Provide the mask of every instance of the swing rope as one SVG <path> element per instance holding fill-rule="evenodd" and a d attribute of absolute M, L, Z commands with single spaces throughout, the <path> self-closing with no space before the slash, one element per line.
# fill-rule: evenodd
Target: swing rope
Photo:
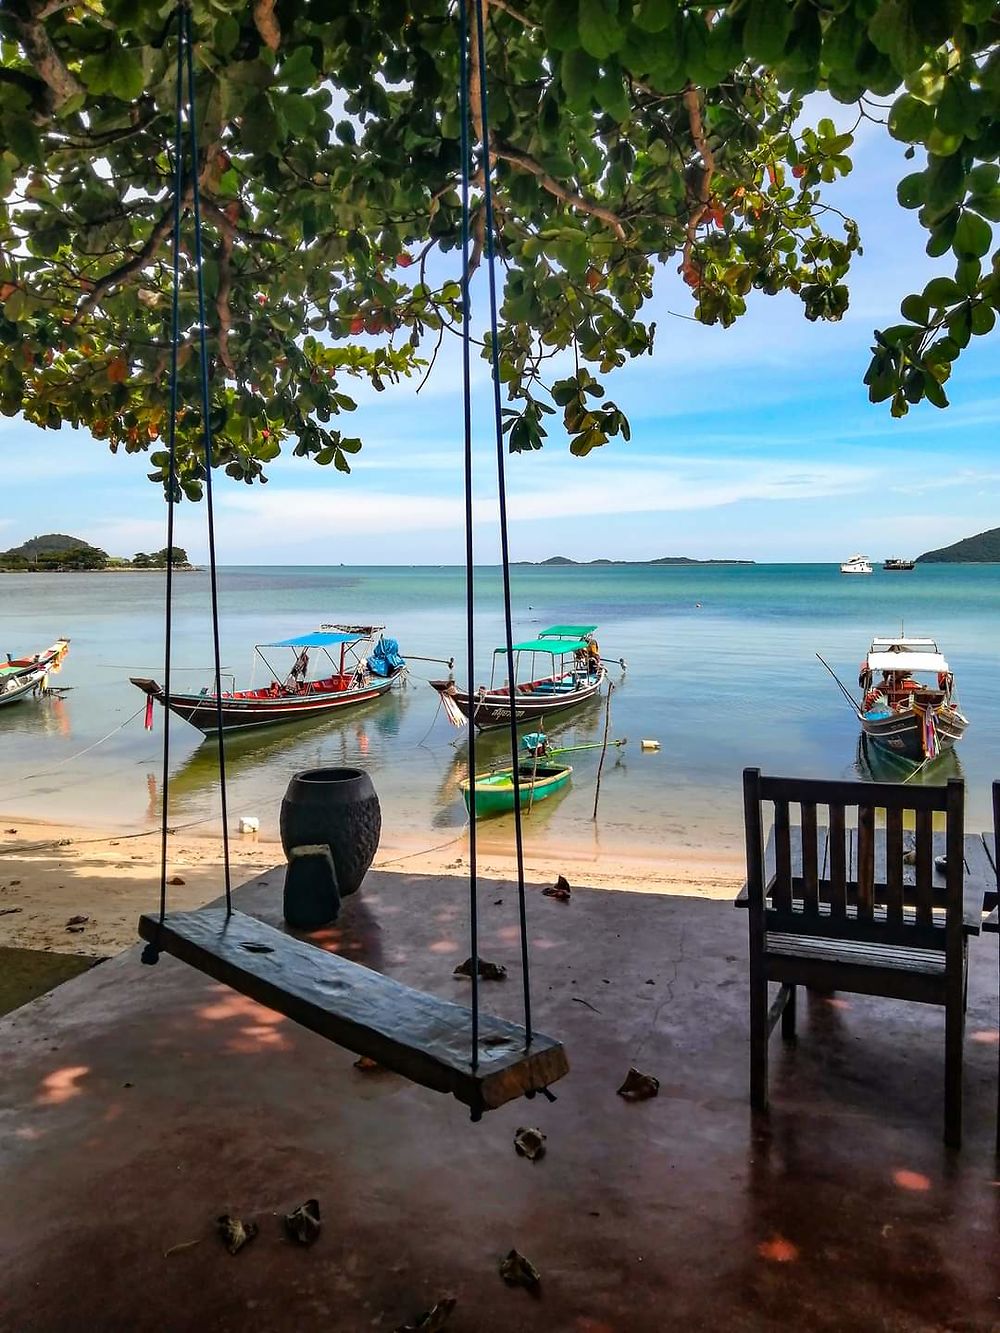
<path fill-rule="evenodd" d="M 221 689 L 221 662 L 212 489 L 212 450 L 200 216 L 199 171 L 195 119 L 195 103 L 190 12 L 184 4 L 175 11 L 178 29 L 174 155 L 174 195 L 172 239 L 172 303 L 168 449 L 169 453 L 167 503 L 167 552 L 165 598 L 164 700 L 169 700 L 171 688 L 173 563 L 175 508 L 178 492 L 176 442 L 179 389 L 180 303 L 180 237 L 185 160 L 184 145 L 184 114 L 186 109 L 190 126 L 192 193 L 195 228 L 195 259 L 198 289 L 203 430 L 204 437 L 214 649 L 214 664 L 219 744 L 220 789 L 222 808 L 226 914 L 232 913 L 225 762 L 222 728 Z M 159 908 L 156 937 L 143 948 L 142 962 L 153 965 L 159 960 L 166 909 L 166 889 L 168 850 L 170 731 L 170 708 L 165 706 L 161 788 L 161 854 Z M 184 100 L 184 75 L 186 68 L 189 96 Z"/>
<path fill-rule="evenodd" d="M 469 95 L 468 20 L 465 0 L 459 0 L 460 28 L 460 55 L 459 90 L 461 133 L 461 222 L 463 322 L 462 331 L 464 458 L 465 551 L 466 567 L 466 645 L 470 691 L 475 669 L 473 491 L 471 363 L 470 236 L 470 213 L 469 194 L 471 173 L 469 123 Z M 477 838 L 475 808 L 476 786 L 476 728 L 471 717 L 468 724 L 468 772 L 471 816 L 469 821 L 471 1004 L 471 1064 L 474 1071 L 479 1063 L 479 976 L 477 864 Z"/>
<path fill-rule="evenodd" d="M 470 0 L 475 9 L 482 135 L 486 252 L 489 293 L 491 340 L 490 345 L 502 568 L 506 655 L 510 709 L 509 725 L 514 799 L 514 823 L 523 992 L 524 1025 L 526 1033 L 526 1046 L 530 1046 L 532 1037 L 529 955 L 528 950 L 521 793 L 519 776 L 515 670 L 514 666 L 510 572 L 497 308 L 496 255 L 489 126 L 488 83 L 483 0 Z"/>

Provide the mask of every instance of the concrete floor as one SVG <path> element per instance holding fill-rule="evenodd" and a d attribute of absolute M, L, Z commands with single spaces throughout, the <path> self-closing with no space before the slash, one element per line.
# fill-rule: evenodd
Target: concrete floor
<path fill-rule="evenodd" d="M 563 1333 L 643 1333 L 669 1329 L 964 1330 L 1000 1328 L 1000 1191 L 993 1148 L 996 1095 L 996 939 L 973 939 L 967 1050 L 965 1148 L 955 1155 L 941 1144 L 943 1023 L 941 1011 L 841 995 L 801 1005 L 799 1044 L 783 1050 L 774 1034 L 771 1114 L 754 1122 L 747 1104 L 746 916 L 724 902 L 576 889 L 567 905 L 534 891 L 529 904 L 537 1027 L 565 1040 L 572 1068 L 553 1103 L 519 1101 L 472 1124 L 460 1104 L 384 1073 L 355 1071 L 352 1056 L 167 957 L 147 968 L 131 950 L 0 1021 L 0 1329 L 23 1330 L 395 1330 L 447 1294 L 458 1298 L 448 1333 L 536 1330 Z M 373 873 L 323 944 L 446 997 L 468 993 L 451 969 L 467 956 L 465 884 L 456 879 Z M 507 963 L 510 979 L 482 986 L 493 1010 L 516 1019 L 520 992 L 514 894 L 509 885 L 482 885 L 483 955 Z M 311 1249 L 283 1240 L 279 1216 L 313 1195 L 321 1202 L 324 1231 Z M 529 1257 L 542 1274 L 541 1296 L 503 1286 L 496 1265 L 512 1246 Z M 272 871 L 237 892 L 240 908 L 277 920 L 282 870 Z M 214 1236 L 214 1218 L 225 1212 L 260 1222 L 259 1238 L 233 1258 Z M 658 1099 L 630 1105 L 614 1093 L 631 1063 L 662 1080 Z M 515 1155 L 511 1140 L 518 1125 L 539 1125 L 548 1135 L 548 1156 L 534 1164 Z"/>

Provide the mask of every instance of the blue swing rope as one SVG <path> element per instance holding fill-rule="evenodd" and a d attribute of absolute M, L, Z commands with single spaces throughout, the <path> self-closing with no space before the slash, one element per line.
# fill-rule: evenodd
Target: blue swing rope
<path fill-rule="evenodd" d="M 168 470 L 167 558 L 165 588 L 164 698 L 169 700 L 171 687 L 173 558 L 175 508 L 177 487 L 176 434 L 179 389 L 180 301 L 180 235 L 184 173 L 184 73 L 186 67 L 188 80 L 187 110 L 191 129 L 191 166 L 195 228 L 195 254 L 198 285 L 203 426 L 204 435 L 214 649 L 215 688 L 219 731 L 219 763 L 223 829 L 225 892 L 227 915 L 232 913 L 229 855 L 226 778 L 221 705 L 221 661 L 212 490 L 212 450 L 205 318 L 193 68 L 191 49 L 190 11 L 183 4 L 175 11 L 178 23 L 172 248 L 172 296 Z M 156 964 L 161 951 L 160 941 L 166 913 L 166 890 L 169 799 L 170 709 L 165 705 L 161 790 L 161 854 L 159 911 L 156 938 L 147 943 L 141 955 L 143 963 Z"/>
<path fill-rule="evenodd" d="M 460 28 L 460 61 L 459 88 L 461 135 L 461 219 L 463 323 L 462 328 L 466 590 L 466 620 L 469 693 L 471 701 L 475 668 L 474 647 L 474 563 L 472 443 L 470 253 L 470 223 L 469 190 L 470 174 L 468 21 L 465 0 L 459 0 Z M 468 771 L 471 817 L 469 822 L 471 1002 L 471 1066 L 474 1071 L 479 1063 L 479 947 L 477 875 L 476 790 L 476 728 L 470 715 L 468 734 Z"/>
<path fill-rule="evenodd" d="M 516 861 L 523 988 L 524 1025 L 526 1033 L 526 1047 L 531 1045 L 532 1034 L 530 982 L 521 812 L 522 808 L 519 776 L 510 574 L 497 310 L 496 257 L 492 184 L 492 166 L 489 149 L 488 81 L 485 42 L 484 4 L 480 0 L 470 0 L 476 12 L 476 24 L 481 114 L 487 271 L 489 283 L 492 379 L 505 623 L 505 645 L 510 706 L 510 736 L 514 800 Z M 464 0 L 458 2 L 464 16 Z M 468 318 L 464 330 L 468 336 Z"/>

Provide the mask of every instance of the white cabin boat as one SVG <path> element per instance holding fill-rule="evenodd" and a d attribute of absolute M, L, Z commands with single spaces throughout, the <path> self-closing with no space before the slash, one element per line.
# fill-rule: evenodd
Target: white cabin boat
<path fill-rule="evenodd" d="M 849 560 L 841 564 L 840 568 L 841 574 L 854 574 L 871 575 L 873 572 L 873 567 L 870 560 L 867 556 L 859 555 L 852 555 Z"/>

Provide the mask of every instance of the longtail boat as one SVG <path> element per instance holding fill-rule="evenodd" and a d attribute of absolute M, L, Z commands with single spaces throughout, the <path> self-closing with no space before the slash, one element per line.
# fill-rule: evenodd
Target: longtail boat
<path fill-rule="evenodd" d="M 385 695 L 407 670 L 396 641 L 382 635 L 383 626 L 331 625 L 284 640 L 255 646 L 255 652 L 272 678 L 269 686 L 237 692 L 231 676 L 232 687 L 218 698 L 213 687 L 196 692 L 171 692 L 169 697 L 154 679 L 132 677 L 130 682 L 148 696 L 146 726 L 151 728 L 153 699 L 159 702 L 207 736 L 218 733 L 220 710 L 223 733 L 309 720 L 333 711 L 367 702 Z M 282 672 L 271 665 L 265 650 L 292 650 L 292 669 Z M 310 676 L 311 654 L 322 664 L 321 673 Z"/>
<path fill-rule="evenodd" d="M 62 661 L 69 649 L 69 639 L 60 638 L 43 652 L 27 657 L 15 658 L 8 654 L 5 662 L 0 663 L 0 705 L 8 704 L 24 698 L 31 693 L 40 693 L 45 687 L 48 675 L 59 670 Z"/>
<path fill-rule="evenodd" d="M 877 638 L 873 639 L 859 673 L 859 683 L 865 697 L 857 713 L 865 740 L 891 755 L 918 764 L 933 760 L 956 744 L 969 724 L 958 706 L 953 673 L 934 640 L 927 638 Z"/>
<path fill-rule="evenodd" d="M 549 763 L 535 764 L 525 762 L 518 766 L 518 784 L 522 811 L 527 811 L 531 805 L 548 797 L 565 788 L 569 783 L 573 770 L 569 765 Z M 514 811 L 515 801 L 513 767 L 475 775 L 475 812 L 477 818 Z M 472 810 L 471 784 L 467 778 L 459 782 L 467 810 Z"/>
<path fill-rule="evenodd" d="M 542 631 L 536 638 L 513 644 L 515 685 L 514 691 L 516 724 L 536 722 L 580 705 L 598 694 L 607 675 L 594 634 L 595 625 L 556 625 Z M 510 688 L 505 681 L 497 685 L 498 672 L 502 677 L 506 666 L 506 647 L 494 649 L 490 687 L 480 686 L 472 693 L 460 689 L 453 680 L 432 680 L 428 683 L 440 694 L 446 714 L 455 726 L 464 726 L 470 720 L 480 731 L 508 726 L 511 714 Z M 523 663 L 529 664 L 522 674 Z"/>

